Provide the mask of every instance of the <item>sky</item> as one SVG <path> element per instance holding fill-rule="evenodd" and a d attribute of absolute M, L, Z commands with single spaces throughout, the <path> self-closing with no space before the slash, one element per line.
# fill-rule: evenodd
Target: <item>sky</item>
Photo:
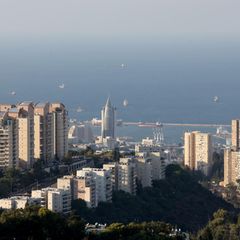
<path fill-rule="evenodd" d="M 79 106 L 90 110 L 86 119 L 96 115 L 110 93 L 116 105 L 121 105 L 123 98 L 127 98 L 133 104 L 135 112 L 131 110 L 133 119 L 138 118 L 161 119 L 164 111 L 168 121 L 172 121 L 176 118 L 184 116 L 189 117 L 189 122 L 202 115 L 204 121 L 219 121 L 226 122 L 238 113 L 238 102 L 240 83 L 240 27 L 239 0 L 0 0 L 0 102 L 29 100 L 40 101 L 62 101 L 75 109 Z M 221 110 L 212 105 L 212 97 L 218 94 L 224 104 L 220 105 Z M 147 108 L 149 112 L 141 112 L 142 104 L 148 105 L 153 103 L 153 109 Z M 64 82 L 66 86 L 64 91 L 60 91 L 58 86 Z M 121 63 L 128 64 L 126 69 L 121 68 Z M 10 94 L 13 90 L 17 92 L 16 97 Z M 145 116 L 139 117 L 141 113 Z"/>
<path fill-rule="evenodd" d="M 239 29 L 240 16 L 239 12 L 240 6 L 240 0 L 39 0 L 0 0 L 0 40 L 8 42 L 35 41 L 39 40 L 43 41 L 78 40 L 99 40 L 103 39 L 112 40 L 119 39 L 123 40 L 160 39 L 191 38 L 203 39 L 210 38 L 214 38 L 235 39 L 240 37 L 240 27 Z"/>

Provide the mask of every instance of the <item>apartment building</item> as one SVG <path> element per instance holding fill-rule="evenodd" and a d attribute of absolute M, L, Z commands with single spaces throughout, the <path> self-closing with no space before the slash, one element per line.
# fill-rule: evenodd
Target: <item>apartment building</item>
<path fill-rule="evenodd" d="M 53 140 L 52 145 L 53 143 L 53 153 L 56 159 L 63 160 L 66 155 L 68 151 L 68 113 L 65 107 L 62 103 L 52 103 L 50 106 L 50 111 L 52 114 L 52 118 L 53 118 L 52 122 L 53 136 Z"/>
<path fill-rule="evenodd" d="M 141 156 L 143 157 L 139 157 L 135 158 L 136 164 L 136 172 L 138 181 L 141 183 L 142 187 L 150 187 L 152 186 L 153 174 L 153 170 L 152 159 L 145 156 Z"/>
<path fill-rule="evenodd" d="M 104 169 L 111 172 L 111 181 L 113 190 L 117 191 L 118 189 L 118 167 L 119 169 L 118 164 L 117 162 L 113 162 L 111 163 L 105 164 L 103 165 L 103 169 Z"/>
<path fill-rule="evenodd" d="M 67 189 L 71 191 L 72 199 L 73 200 L 80 199 L 84 200 L 89 208 L 96 207 L 97 207 L 98 203 L 96 200 L 96 182 L 92 172 L 85 172 L 84 176 L 80 177 L 76 177 L 72 175 L 66 176 L 57 180 L 57 188 L 60 189 Z"/>
<path fill-rule="evenodd" d="M 2 162 L 2 167 L 13 166 L 17 166 L 21 168 L 32 168 L 34 161 L 39 159 L 43 160 L 47 163 L 54 159 L 63 160 L 68 151 L 68 141 L 67 136 L 68 128 L 67 111 L 65 107 L 62 103 L 39 103 L 35 104 L 32 102 L 25 101 L 16 105 L 8 104 L 0 104 L 1 119 L 1 123 L 0 127 L 1 131 L 0 141 L 3 141 L 0 145 L 5 151 L 1 150 L 0 153 L 5 156 Z M 9 156 L 18 154 L 16 158 L 11 156 Z M 6 145 L 8 140 L 10 144 Z M 10 149 L 12 145 L 14 149 Z M 8 162 L 7 158 L 11 159 Z M 8 155 L 6 151 L 9 151 Z"/>
<path fill-rule="evenodd" d="M 96 195 L 97 194 L 96 189 L 96 183 L 93 177 L 92 178 L 92 174 L 87 174 L 83 177 L 78 177 L 73 179 L 73 198 L 74 200 L 79 199 L 85 200 L 87 207 L 91 208 L 99 206 L 98 205 L 98 199 Z M 110 200 L 111 199 L 107 200 L 110 201 Z"/>
<path fill-rule="evenodd" d="M 40 199 L 40 202 L 42 207 L 46 207 L 49 210 L 60 213 L 67 214 L 71 212 L 71 191 L 67 189 L 49 188 L 44 188 L 40 190 L 33 190 L 31 196 L 33 197 L 31 198 L 36 198 Z"/>
<path fill-rule="evenodd" d="M 51 113 L 50 112 L 50 105 L 47 101 L 47 103 L 37 103 L 34 107 L 34 158 L 36 159 L 40 159 L 47 163 L 54 159 L 53 135 L 54 131 L 53 130 L 53 118 Z"/>
<path fill-rule="evenodd" d="M 134 159 L 130 158 L 120 158 L 120 160 L 118 166 L 118 190 L 121 190 L 129 193 L 135 195 L 136 193 L 136 189 L 137 185 L 136 184 L 137 177 L 136 168 L 136 163 Z"/>
<path fill-rule="evenodd" d="M 40 201 L 40 199 L 28 197 L 26 196 L 14 196 L 10 198 L 6 198 L 0 199 L 0 209 L 10 209 L 8 210 L 15 209 L 25 209 L 26 205 L 30 206 L 34 205 L 38 205 Z"/>
<path fill-rule="evenodd" d="M 10 168 L 14 167 L 18 168 L 19 166 L 18 145 L 18 122 L 14 119 L 10 117 L 9 116 L 7 111 L 0 111 L 0 168 Z"/>
<path fill-rule="evenodd" d="M 240 178 L 240 144 L 239 140 L 240 126 L 240 120 L 236 119 L 237 120 L 232 120 L 232 143 L 231 147 L 224 149 L 224 180 L 223 182 L 225 187 L 229 184 L 237 184 L 237 182 Z"/>
<path fill-rule="evenodd" d="M 34 162 L 34 106 L 33 102 L 29 102 L 25 101 L 17 105 L 17 109 L 12 108 L 9 112 L 13 113 L 19 111 L 17 119 L 18 123 L 19 133 L 18 131 L 19 140 L 18 138 L 19 148 L 19 161 L 20 167 L 25 168 L 31 168 Z"/>
<path fill-rule="evenodd" d="M 196 131 L 194 132 L 186 132 L 184 135 L 184 165 L 189 167 L 190 169 L 194 170 L 198 170 L 202 171 L 205 175 L 208 175 L 210 167 L 211 167 L 212 163 L 212 155 L 213 151 L 211 135 L 208 133 L 203 133 Z"/>
<path fill-rule="evenodd" d="M 77 177 L 83 178 L 87 179 L 92 178 L 95 183 L 95 187 L 96 191 L 95 192 L 96 196 L 95 197 L 96 201 L 96 205 L 98 205 L 99 202 L 111 202 L 112 200 L 112 189 L 111 176 L 111 172 L 107 170 L 98 168 L 83 168 L 82 170 L 78 170 L 77 173 Z"/>

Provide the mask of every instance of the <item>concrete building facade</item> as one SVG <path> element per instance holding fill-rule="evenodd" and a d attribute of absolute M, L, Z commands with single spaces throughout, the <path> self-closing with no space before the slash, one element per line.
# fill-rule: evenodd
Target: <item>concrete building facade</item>
<path fill-rule="evenodd" d="M 153 170 L 152 159 L 147 157 L 137 157 L 139 158 L 135 158 L 136 162 L 136 172 L 138 181 L 141 183 L 142 187 L 150 187 L 152 186 L 153 174 Z"/>
<path fill-rule="evenodd" d="M 66 214 L 70 213 L 71 209 L 71 191 L 67 189 L 49 188 L 44 188 L 40 190 L 33 190 L 32 193 L 32 198 L 36 198 L 40 199 L 40 203 L 42 207 L 46 207 L 47 209 L 52 211 L 55 212 Z"/>
<path fill-rule="evenodd" d="M 135 195 L 136 193 L 136 187 L 137 187 L 136 183 L 137 179 L 136 164 L 135 160 L 131 158 L 120 158 L 119 164 L 118 167 L 118 190 L 121 190 L 129 193 Z"/>
<path fill-rule="evenodd" d="M 19 133 L 18 131 L 19 141 L 18 139 L 19 145 L 19 163 L 22 168 L 31 168 L 34 162 L 34 106 L 33 102 L 23 102 L 17 105 L 17 109 L 19 110 L 19 114 L 17 119 L 18 121 Z M 13 108 L 11 112 L 15 110 Z"/>
<path fill-rule="evenodd" d="M 73 200 L 80 199 L 84 200 L 89 208 L 96 207 L 97 207 L 98 203 L 96 197 L 96 182 L 92 172 L 85 172 L 82 177 L 76 177 L 71 175 L 69 176 L 64 176 L 63 178 L 59 178 L 57 181 L 57 188 L 62 189 L 66 189 L 71 191 L 72 199 Z"/>
<path fill-rule="evenodd" d="M 50 111 L 52 114 L 53 122 L 52 120 L 53 138 L 53 143 L 52 141 L 53 147 L 53 155 L 54 155 L 56 159 L 63 160 L 66 155 L 68 151 L 68 113 L 65 107 L 62 103 L 52 103 L 50 106 Z"/>
<path fill-rule="evenodd" d="M 202 171 L 205 175 L 208 175 L 210 169 L 212 164 L 212 156 L 213 152 L 211 135 L 208 133 L 203 133 L 195 131 L 196 132 L 188 132 L 184 134 L 184 165 L 189 167 L 190 169 L 194 170 L 198 170 Z"/>
<path fill-rule="evenodd" d="M 103 169 L 97 168 L 83 168 L 82 170 L 78 170 L 77 173 L 77 177 L 85 179 L 85 183 L 93 181 L 95 185 L 95 199 L 96 203 L 95 205 L 97 206 L 99 202 L 111 202 L 112 200 L 112 188 L 111 175 L 111 171 Z M 92 179 L 91 181 L 89 180 Z"/>
<path fill-rule="evenodd" d="M 73 179 L 73 199 L 81 199 L 85 201 L 87 206 L 87 207 L 91 208 L 99 206 L 98 205 L 98 204 L 96 196 L 96 183 L 93 177 L 91 176 L 85 175 L 85 177 L 78 177 Z"/>
<path fill-rule="evenodd" d="M 47 162 L 51 161 L 54 157 L 53 140 L 53 120 L 52 115 L 50 112 L 50 104 L 48 103 L 39 103 L 35 105 L 34 110 L 34 158 L 36 159 L 40 159 L 47 163 Z"/>
<path fill-rule="evenodd" d="M 0 199 L 0 209 L 4 209 L 8 210 L 15 209 L 25 209 L 26 205 L 30 206 L 34 205 L 38 205 L 40 201 L 41 200 L 37 198 L 33 198 L 25 196 L 14 196 L 10 198 L 6 198 Z"/>
<path fill-rule="evenodd" d="M 9 117 L 8 112 L 2 112 L 0 110 L 0 168 L 12 168 L 14 167 L 18 168 L 19 166 L 18 141 L 18 122 L 14 119 Z"/>
<path fill-rule="evenodd" d="M 240 178 L 240 145 L 239 141 L 240 134 L 239 136 L 240 128 L 240 120 L 236 119 L 237 120 L 232 120 L 232 143 L 231 147 L 224 149 L 224 180 L 223 182 L 225 187 L 229 184 L 237 184 L 237 182 Z"/>

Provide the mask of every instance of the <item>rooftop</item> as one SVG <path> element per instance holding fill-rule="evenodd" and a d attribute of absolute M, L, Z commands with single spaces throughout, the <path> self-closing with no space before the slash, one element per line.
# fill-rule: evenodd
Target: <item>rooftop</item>
<path fill-rule="evenodd" d="M 40 102 L 36 104 L 35 107 L 37 108 L 41 108 L 45 107 L 48 103 L 49 102 Z"/>

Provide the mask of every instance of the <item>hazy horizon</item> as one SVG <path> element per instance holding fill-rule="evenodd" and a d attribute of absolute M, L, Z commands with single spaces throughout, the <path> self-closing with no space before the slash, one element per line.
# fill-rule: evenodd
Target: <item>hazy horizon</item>
<path fill-rule="evenodd" d="M 140 37 L 156 37 L 160 39 L 168 36 L 189 38 L 196 36 L 203 39 L 216 36 L 229 37 L 233 39 L 240 37 L 239 23 L 240 19 L 239 12 L 240 2 L 236 0 L 204 0 L 200 1 L 184 0 L 180 1 L 176 0 L 130 0 L 115 1 L 109 0 L 72 0 L 68 1 L 64 0 L 53 0 L 49 1 L 45 0 L 38 1 L 24 0 L 2 0 L 0 3 L 0 35 L 2 40 L 10 41 L 14 39 L 45 39 L 49 40 L 58 38 L 62 39 L 66 38 L 71 39 L 81 38 L 85 39 L 98 38 L 113 39 L 117 38 L 124 39 L 137 39 Z"/>
<path fill-rule="evenodd" d="M 238 107 L 238 100 L 240 85 L 240 54 L 239 1 L 214 0 L 210 1 L 174 0 L 145 1 L 141 0 L 121 1 L 104 0 L 100 1 L 76 1 L 43 0 L 38 2 L 27 0 L 6 0 L 0 2 L 0 85 L 0 102 L 9 102 L 14 103 L 25 100 L 42 101 L 63 101 L 67 106 L 71 116 L 82 120 L 94 117 L 100 117 L 99 112 L 109 94 L 111 95 L 113 104 L 118 107 L 118 117 L 127 120 L 141 120 L 177 122 L 203 122 L 229 123 L 232 118 L 237 118 L 240 114 Z M 125 97 L 131 102 L 129 108 L 123 109 L 122 102 Z M 213 104 L 213 96 L 219 96 L 220 104 Z M 87 111 L 79 114 L 75 110 L 80 106 Z M 65 83 L 65 89 L 59 89 L 60 83 Z M 16 96 L 11 96 L 11 91 L 16 91 Z M 121 69 L 121 64 L 127 64 L 126 68 Z"/>

